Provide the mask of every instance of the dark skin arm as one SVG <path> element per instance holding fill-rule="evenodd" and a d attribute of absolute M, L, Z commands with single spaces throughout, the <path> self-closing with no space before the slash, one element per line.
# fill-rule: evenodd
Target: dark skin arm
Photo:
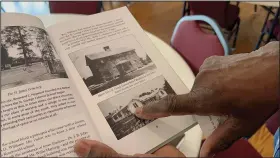
<path fill-rule="evenodd" d="M 138 117 L 147 119 L 165 117 L 172 115 L 183 115 L 188 114 L 205 115 L 228 116 L 228 119 L 213 132 L 206 140 L 201 150 L 200 156 L 210 156 L 219 151 L 226 149 L 235 141 L 242 137 L 252 135 L 279 107 L 279 42 L 272 42 L 252 53 L 241 54 L 228 56 L 214 56 L 206 59 L 200 69 L 190 93 L 182 95 L 177 95 L 169 96 L 157 103 L 137 110 Z"/>
<path fill-rule="evenodd" d="M 218 152 L 227 148 L 239 138 L 253 134 L 270 116 L 278 110 L 279 102 L 279 42 L 271 42 L 258 50 L 250 53 L 227 56 L 214 56 L 206 59 L 201 67 L 190 92 L 183 95 L 173 95 L 165 97 L 160 102 L 137 109 L 136 113 L 139 118 L 150 119 L 163 117 L 167 117 L 173 115 L 188 115 L 192 114 L 201 115 L 205 115 L 228 116 L 227 120 L 214 131 L 206 140 L 202 147 L 200 154 L 201 157 L 210 156 Z M 83 140 L 76 144 L 75 149 L 76 153 L 80 156 L 87 156 L 91 157 L 98 156 L 126 157 L 128 155 L 123 155 L 118 153 L 111 148 L 99 142 L 88 140 Z M 185 156 L 174 147 L 165 146 L 153 155 L 149 154 L 133 155 L 138 157 L 149 156 L 147 157 L 158 156 L 163 156 L 167 157 L 172 156 L 178 157 Z M 88 147 L 83 149 L 83 143 L 80 142 L 88 142 Z"/>

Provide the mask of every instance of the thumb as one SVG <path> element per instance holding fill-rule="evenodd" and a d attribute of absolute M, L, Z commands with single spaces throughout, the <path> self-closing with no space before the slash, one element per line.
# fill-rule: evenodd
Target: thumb
<path fill-rule="evenodd" d="M 234 142 L 243 137 L 252 134 L 256 129 L 252 124 L 252 120 L 248 121 L 249 120 L 243 120 L 231 117 L 229 117 L 223 124 L 219 125 L 215 131 L 206 139 L 202 146 L 200 154 L 200 157 L 210 157 L 217 153 L 217 152 L 222 151 L 230 147 Z"/>
<path fill-rule="evenodd" d="M 81 139 L 75 144 L 74 149 L 75 153 L 80 157 L 122 157 L 117 152 L 108 146 L 100 142 L 92 140 L 85 139 Z"/>

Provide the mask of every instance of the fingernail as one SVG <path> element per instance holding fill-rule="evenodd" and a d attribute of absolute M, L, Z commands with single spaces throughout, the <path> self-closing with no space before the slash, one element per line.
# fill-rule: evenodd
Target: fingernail
<path fill-rule="evenodd" d="M 87 140 L 79 140 L 75 145 L 75 151 L 78 156 L 83 157 L 88 157 L 88 156 L 90 152 L 90 145 L 85 141 Z"/>
<path fill-rule="evenodd" d="M 139 108 L 136 108 L 135 114 L 137 115 L 141 115 L 142 111 L 142 108 L 138 107 Z"/>

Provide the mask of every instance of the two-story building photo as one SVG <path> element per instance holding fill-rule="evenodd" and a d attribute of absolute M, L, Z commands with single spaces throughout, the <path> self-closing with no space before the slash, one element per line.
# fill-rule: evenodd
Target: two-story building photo
<path fill-rule="evenodd" d="M 140 58 L 137 54 L 135 49 L 124 47 L 112 49 L 108 46 L 103 47 L 104 51 L 96 53 L 85 55 L 85 62 L 86 66 L 91 70 L 92 76 L 83 79 L 88 88 L 93 95 L 97 93 L 113 86 L 134 78 L 150 71 L 156 68 L 148 56 L 146 54 L 146 58 Z"/>
<path fill-rule="evenodd" d="M 108 89 L 140 76 L 146 74 L 156 71 L 156 67 L 152 60 L 147 53 L 133 35 L 129 35 L 116 40 L 113 40 L 108 42 L 90 46 L 68 54 L 71 60 L 78 72 L 88 89 L 91 94 L 94 95 Z"/>
<path fill-rule="evenodd" d="M 109 81 L 126 75 L 127 74 L 136 70 L 143 67 L 144 65 L 139 56 L 136 55 L 135 49 L 127 48 L 120 48 L 115 50 L 111 50 L 109 47 L 104 47 L 105 51 L 88 55 L 85 55 L 86 64 L 90 69 L 96 81 L 103 82 Z"/>

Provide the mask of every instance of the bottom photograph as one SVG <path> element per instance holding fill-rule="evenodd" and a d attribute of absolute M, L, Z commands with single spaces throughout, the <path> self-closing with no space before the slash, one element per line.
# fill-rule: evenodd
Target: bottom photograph
<path fill-rule="evenodd" d="M 140 119 L 134 115 L 137 107 L 148 106 L 146 105 L 151 104 L 157 102 L 169 94 L 176 94 L 172 88 L 169 84 L 164 78 L 163 76 L 159 76 L 154 79 L 147 82 L 139 86 L 122 93 L 118 95 L 101 102 L 98 105 L 112 130 L 118 140 L 128 135 L 150 123 L 155 120 L 146 120 Z"/>

